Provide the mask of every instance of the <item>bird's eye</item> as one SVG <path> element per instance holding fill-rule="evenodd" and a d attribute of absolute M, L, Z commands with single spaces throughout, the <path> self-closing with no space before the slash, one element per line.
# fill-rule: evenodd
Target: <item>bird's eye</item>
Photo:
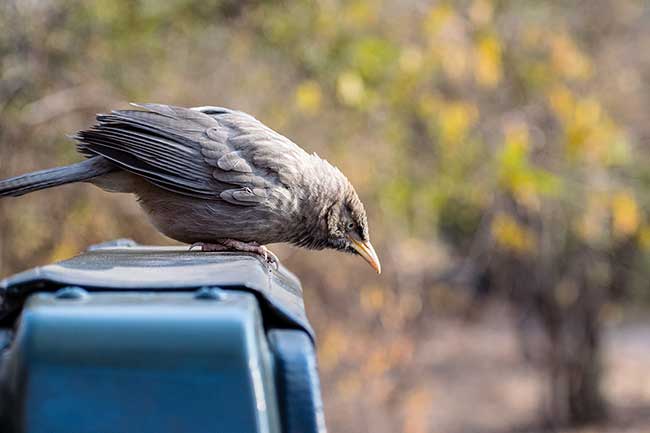
<path fill-rule="evenodd" d="M 355 225 L 353 222 L 349 222 L 346 227 L 349 231 L 350 230 L 354 229 Z"/>

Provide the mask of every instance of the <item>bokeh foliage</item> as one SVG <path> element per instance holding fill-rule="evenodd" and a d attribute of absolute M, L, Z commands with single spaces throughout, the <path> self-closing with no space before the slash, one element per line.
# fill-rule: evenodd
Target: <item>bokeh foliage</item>
<path fill-rule="evenodd" d="M 534 272 L 536 291 L 551 292 L 561 311 L 570 311 L 580 299 L 575 268 L 584 269 L 591 287 L 598 287 L 598 312 L 607 317 L 620 315 L 621 293 L 647 300 L 650 221 L 647 214 L 650 173 L 647 168 L 650 102 L 645 95 L 650 75 L 648 5 L 636 0 L 553 1 L 473 0 L 420 2 L 379 0 L 259 1 L 50 0 L 46 1 L 5 1 L 0 4 L 0 171 L 2 177 L 77 160 L 67 135 L 91 123 L 93 113 L 121 107 L 129 100 L 195 105 L 224 105 L 248 111 L 302 145 L 338 164 L 358 189 L 369 209 L 373 241 L 378 244 L 387 272 L 378 280 L 355 259 L 282 250 L 286 262 L 299 274 L 307 288 L 313 318 L 322 336 L 321 359 L 326 376 L 342 400 L 357 398 L 364 382 L 381 377 L 380 395 L 398 387 L 385 376 L 406 369 L 420 330 L 434 310 L 454 306 L 467 293 L 448 289 L 437 277 L 460 263 L 471 262 L 476 272 L 511 274 L 514 268 Z M 108 196 L 85 187 L 75 186 L 0 203 L 1 275 L 71 255 L 91 243 L 128 235 L 142 242 L 166 242 L 148 224 L 130 198 Z M 429 393 L 418 388 L 405 401 L 418 407 L 428 404 Z M 379 332 L 389 349 L 369 347 L 365 336 Z M 370 362 L 360 373 L 352 369 L 370 352 Z M 405 431 L 418 432 L 427 427 L 405 423 Z M 322 262 L 343 263 L 334 270 Z M 518 287 L 505 281 L 507 291 Z"/>

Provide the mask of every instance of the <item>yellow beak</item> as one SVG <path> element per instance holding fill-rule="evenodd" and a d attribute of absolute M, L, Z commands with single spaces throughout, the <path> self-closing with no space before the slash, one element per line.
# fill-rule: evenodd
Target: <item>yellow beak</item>
<path fill-rule="evenodd" d="M 372 245 L 369 241 L 362 241 L 352 238 L 350 238 L 353 247 L 370 265 L 379 275 L 381 272 L 381 265 L 378 257 Z"/>

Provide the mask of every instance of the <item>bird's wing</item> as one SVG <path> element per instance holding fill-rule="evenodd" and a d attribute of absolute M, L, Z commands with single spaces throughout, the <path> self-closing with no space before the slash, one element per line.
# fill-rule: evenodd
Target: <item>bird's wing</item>
<path fill-rule="evenodd" d="M 293 162 L 299 166 L 300 160 L 306 153 L 295 144 L 247 114 L 223 108 L 207 107 L 192 109 L 156 104 L 137 105 L 144 110 L 120 110 L 97 116 L 98 123 L 89 129 L 78 133 L 75 137 L 79 142 L 79 151 L 86 155 L 102 155 L 124 169 L 141 176 L 158 186 L 177 193 L 204 199 L 222 200 L 239 205 L 256 205 L 264 201 L 269 195 L 269 189 L 286 187 L 297 174 Z"/>

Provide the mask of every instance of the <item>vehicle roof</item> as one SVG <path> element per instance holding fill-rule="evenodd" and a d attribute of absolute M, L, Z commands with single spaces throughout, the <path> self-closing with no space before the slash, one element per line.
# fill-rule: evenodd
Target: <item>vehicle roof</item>
<path fill-rule="evenodd" d="M 68 286 L 79 286 L 90 291 L 183 291 L 216 286 L 226 289 L 250 291 L 258 297 L 266 319 L 272 320 L 275 326 L 281 325 L 305 329 L 313 339 L 313 331 L 306 318 L 300 282 L 295 276 L 280 264 L 277 269 L 255 254 L 228 252 L 211 253 L 198 251 L 189 251 L 187 247 L 143 246 L 129 240 L 118 240 L 94 246 L 72 258 L 19 273 L 0 281 L 0 290 L 3 300 L 0 310 L 0 323 L 15 318 L 16 309 L 20 309 L 25 298 L 32 293 L 39 291 L 51 291 Z"/>

